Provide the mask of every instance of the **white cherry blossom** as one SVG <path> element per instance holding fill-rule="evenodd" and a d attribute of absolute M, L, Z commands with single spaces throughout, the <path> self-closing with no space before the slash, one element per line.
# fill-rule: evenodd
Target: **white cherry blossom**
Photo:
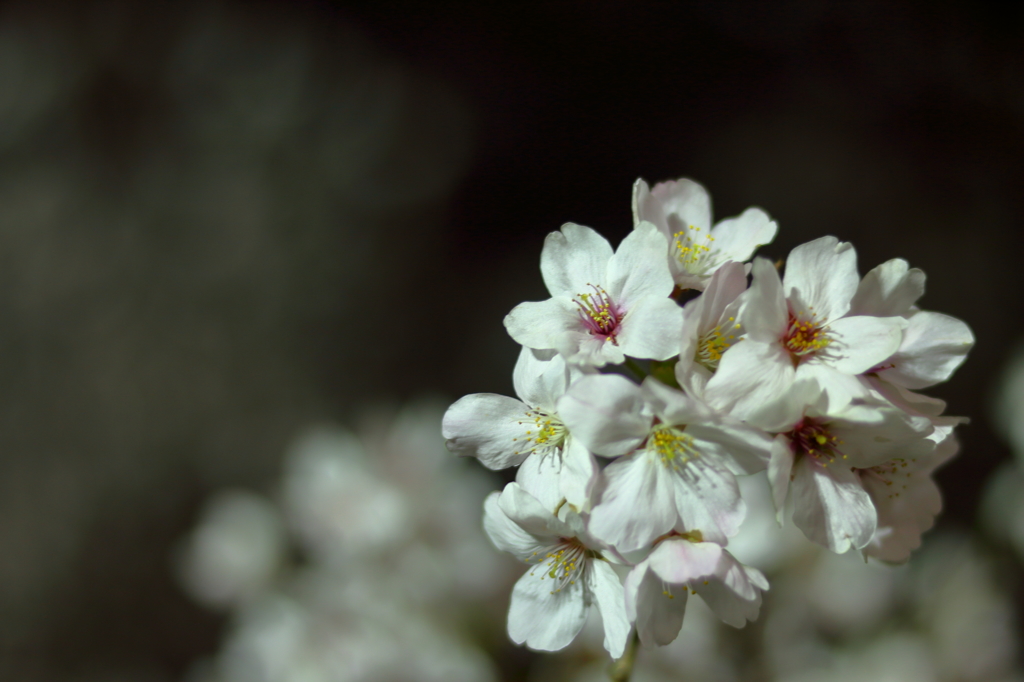
<path fill-rule="evenodd" d="M 521 400 L 494 394 L 472 394 L 463 397 L 449 408 L 443 419 L 442 432 L 451 451 L 459 455 L 475 457 L 489 469 L 498 470 L 518 465 L 517 481 L 551 511 L 564 499 L 578 510 L 587 509 L 598 469 L 594 456 L 566 428 L 557 411 L 556 403 L 574 379 L 583 375 L 581 370 L 569 365 L 558 355 L 547 361 L 538 358 L 529 348 L 523 348 L 513 374 L 515 391 Z"/>
<path fill-rule="evenodd" d="M 780 520 L 787 497 L 793 500 L 793 522 L 811 540 L 837 553 L 863 548 L 872 540 L 878 525 L 878 513 L 870 495 L 866 490 L 861 471 L 887 465 L 899 458 L 907 460 L 926 456 L 934 450 L 935 442 L 927 438 L 934 429 L 929 418 L 910 415 L 887 404 L 849 404 L 837 409 L 815 382 L 799 382 L 791 387 L 785 394 L 752 415 L 751 422 L 776 435 L 767 472 Z"/>
<path fill-rule="evenodd" d="M 770 439 L 763 432 L 719 414 L 698 401 L 649 377 L 639 387 L 618 374 L 581 377 L 558 403 L 561 414 L 574 433 L 596 454 L 619 457 L 603 470 L 603 492 L 591 515 L 590 530 L 598 537 L 624 552 L 640 549 L 681 523 L 686 528 L 700 528 L 709 539 L 722 543 L 737 532 L 746 510 L 734 475 L 763 470 L 770 450 Z"/>
<path fill-rule="evenodd" d="M 715 372 L 724 353 L 741 338 L 744 332 L 741 324 L 737 321 L 743 300 L 742 294 L 747 290 L 746 270 L 741 263 L 731 262 L 720 267 L 711 278 L 703 294 L 685 304 L 680 355 L 674 369 L 677 382 L 691 394 L 701 396 L 708 381 Z"/>
<path fill-rule="evenodd" d="M 757 247 L 772 242 L 778 227 L 760 208 L 750 208 L 737 217 L 726 219 L 713 226 L 710 197 L 703 186 L 687 178 L 656 184 L 652 190 L 644 180 L 638 178 L 633 187 L 633 213 L 636 226 L 646 222 L 653 223 L 668 240 L 668 260 L 675 283 L 681 289 L 704 289 L 712 275 L 724 264 L 731 261 L 742 263 L 750 259 Z"/>
<path fill-rule="evenodd" d="M 768 589 L 767 579 L 757 569 L 743 565 L 718 543 L 704 542 L 700 531 L 673 532 L 660 539 L 648 557 L 633 568 L 625 582 L 626 605 L 628 617 L 635 622 L 641 642 L 647 646 L 670 644 L 676 637 L 682 625 L 688 594 L 699 595 L 722 621 L 735 627 L 743 627 L 745 623 L 756 619 L 761 605 L 761 591 Z"/>
<path fill-rule="evenodd" d="M 513 589 L 507 623 L 509 636 L 514 642 L 541 651 L 557 651 L 569 645 L 584 626 L 591 605 L 599 609 L 605 633 L 604 646 L 613 658 L 622 657 L 631 626 L 626 615 L 623 589 L 618 576 L 602 553 L 606 546 L 589 535 L 580 516 L 571 510 L 564 512 L 564 520 L 556 517 L 514 481 L 507 485 L 501 494 L 494 492 L 486 499 L 484 507 L 484 528 L 497 548 L 510 553 L 533 567 L 520 578 Z"/>
<path fill-rule="evenodd" d="M 596 366 L 622 363 L 627 357 L 664 360 L 678 354 L 678 332 L 682 311 L 670 296 L 673 289 L 672 278 L 662 254 L 666 247 L 664 238 L 652 224 L 642 223 L 627 236 L 614 253 L 606 240 L 590 228 L 570 223 L 547 236 L 541 258 L 542 275 L 551 297 L 546 301 L 520 303 L 505 317 L 505 325 L 511 337 L 522 345 L 535 350 L 555 350 L 573 364 Z"/>
<path fill-rule="evenodd" d="M 974 343 L 974 337 L 968 325 L 962 321 L 942 313 L 920 310 L 914 305 L 924 291 L 925 274 L 917 269 L 911 269 L 903 259 L 893 259 L 872 270 L 863 278 L 851 303 L 851 314 L 884 317 L 898 315 L 907 319 L 907 326 L 903 333 L 900 345 L 893 355 L 880 362 L 872 371 L 885 381 L 912 389 L 922 389 L 947 380 L 963 362 Z"/>
<path fill-rule="evenodd" d="M 893 355 L 899 346 L 907 320 L 898 316 L 848 315 L 850 303 L 860 283 L 853 247 L 832 237 L 824 237 L 793 249 L 787 264 L 784 279 L 780 279 L 774 265 L 763 259 L 755 259 L 752 282 L 740 314 L 740 320 L 746 332 L 743 342 L 735 345 L 724 354 L 714 377 L 708 381 L 706 396 L 711 405 L 746 419 L 753 411 L 789 389 L 796 380 L 813 379 L 828 389 L 829 396 L 839 407 L 866 393 L 855 375 L 871 370 Z"/>

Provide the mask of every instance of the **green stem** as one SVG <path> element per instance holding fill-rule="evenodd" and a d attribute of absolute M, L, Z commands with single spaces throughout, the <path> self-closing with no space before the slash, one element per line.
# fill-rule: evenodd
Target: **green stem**
<path fill-rule="evenodd" d="M 638 631 L 634 630 L 633 635 L 628 644 L 623 656 L 612 664 L 609 669 L 609 677 L 612 682 L 629 682 L 631 677 L 637 653 L 639 641 Z"/>

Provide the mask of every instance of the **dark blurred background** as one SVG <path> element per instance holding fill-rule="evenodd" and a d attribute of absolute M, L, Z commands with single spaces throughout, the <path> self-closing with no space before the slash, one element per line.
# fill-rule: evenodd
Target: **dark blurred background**
<path fill-rule="evenodd" d="M 1009 451 L 989 427 L 989 393 L 1012 347 L 1024 334 L 1019 269 L 1024 200 L 1024 5 L 974 2 L 729 3 L 571 2 L 445 5 L 325 2 L 0 2 L 0 680 L 178 680 L 192 660 L 216 650 L 223 621 L 191 603 L 174 581 L 169 558 L 210 491 L 229 484 L 263 490 L 278 473 L 282 450 L 298 428 L 318 419 L 346 422 L 366 404 L 432 393 L 451 398 L 473 391 L 509 392 L 516 349 L 501 320 L 517 302 L 546 298 L 537 266 L 544 235 L 569 220 L 594 227 L 615 243 L 631 229 L 631 182 L 690 176 L 710 189 L 718 219 L 757 204 L 779 222 L 779 238 L 761 252 L 776 259 L 801 242 L 829 233 L 856 245 L 862 271 L 901 256 L 930 277 L 922 305 L 967 320 L 979 340 L 967 363 L 949 383 L 930 391 L 973 420 L 962 432 L 963 453 L 938 476 L 948 502 L 939 526 L 971 526 L 984 480 Z"/>

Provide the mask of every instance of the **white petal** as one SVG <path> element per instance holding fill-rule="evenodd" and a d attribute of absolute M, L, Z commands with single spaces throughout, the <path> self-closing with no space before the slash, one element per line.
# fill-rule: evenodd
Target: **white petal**
<path fill-rule="evenodd" d="M 848 467 L 838 463 L 825 469 L 803 456 L 794 468 L 795 475 L 791 485 L 794 502 L 793 522 L 809 539 L 837 553 L 843 553 L 852 548 L 862 548 L 870 542 L 877 524 L 877 515 L 869 496 L 863 489 L 858 478 Z"/>
<path fill-rule="evenodd" d="M 787 298 L 794 298 L 794 292 L 798 292 L 798 298 L 813 310 L 818 320 L 825 322 L 837 319 L 847 313 L 852 298 L 856 292 L 860 279 L 857 271 L 856 254 L 851 244 L 842 242 L 831 236 L 826 236 L 796 247 L 791 253 L 787 261 L 783 285 Z"/>
<path fill-rule="evenodd" d="M 729 552 L 723 550 L 721 560 L 714 577 L 705 582 L 691 583 L 691 588 L 698 593 L 716 615 L 724 622 L 734 627 L 741 628 L 749 621 L 757 620 L 761 603 L 761 589 L 767 589 L 767 582 L 764 577 L 757 569 L 745 566 L 737 561 Z"/>
<path fill-rule="evenodd" d="M 622 657 L 630 632 L 631 626 L 626 614 L 623 586 L 615 572 L 607 562 L 597 559 L 587 559 L 590 563 L 586 570 L 587 589 L 591 603 L 596 605 L 601 615 L 605 633 L 604 646 L 614 660 Z"/>
<path fill-rule="evenodd" d="M 770 243 L 776 235 L 777 226 L 762 209 L 749 208 L 739 216 L 721 221 L 711 230 L 714 241 L 712 248 L 719 256 L 719 260 L 742 262 L 748 261 L 759 246 Z"/>
<path fill-rule="evenodd" d="M 935 312 L 919 311 L 910 317 L 900 348 L 886 364 L 893 364 L 893 368 L 880 371 L 879 376 L 893 383 L 912 389 L 924 388 L 948 379 L 965 358 L 974 343 L 974 337 L 968 325 L 961 320 Z"/>
<path fill-rule="evenodd" d="M 546 573 L 543 566 L 538 566 L 524 574 L 513 588 L 507 626 L 510 638 L 517 644 L 524 644 L 532 649 L 544 651 L 557 651 L 570 644 L 582 628 L 586 620 L 587 610 L 584 594 L 585 588 L 581 581 L 567 585 L 559 591 L 554 591 L 557 586 Z"/>
<path fill-rule="evenodd" d="M 790 389 L 796 377 L 796 373 L 789 355 L 778 343 L 769 344 L 746 340 L 730 348 L 723 356 L 717 371 L 705 387 L 705 397 L 710 405 L 724 411 L 739 419 L 746 419 L 758 409 Z"/>
<path fill-rule="evenodd" d="M 518 305 L 505 317 L 504 324 L 509 335 L 518 343 L 532 349 L 556 349 L 564 355 L 574 354 L 582 341 L 588 335 L 575 305 L 570 298 L 561 296 L 538 302 L 525 302 Z"/>
<path fill-rule="evenodd" d="M 665 360 L 678 354 L 680 350 L 680 331 L 683 315 L 682 310 L 672 298 L 649 296 L 635 301 L 622 319 L 617 339 L 618 344 L 623 354 L 636 358 Z"/>
<path fill-rule="evenodd" d="M 925 284 L 925 274 L 917 268 L 909 269 L 907 262 L 901 259 L 893 259 L 869 271 L 861 281 L 851 303 L 849 315 L 871 315 L 880 317 L 899 316 L 906 314 L 910 308 L 924 292 Z"/>
<path fill-rule="evenodd" d="M 538 500 L 545 509 L 553 514 L 555 510 L 564 498 L 561 491 L 561 472 L 563 468 L 561 456 L 557 453 L 551 453 L 544 456 L 534 455 L 527 458 L 519 467 L 516 473 L 516 481 L 525 491 Z"/>
<path fill-rule="evenodd" d="M 600 469 L 594 457 L 580 441 L 571 435 L 567 441 L 562 453 L 562 469 L 560 473 L 559 484 L 562 497 L 566 499 L 567 503 L 580 510 L 590 510 L 590 497 L 599 476 Z"/>
<path fill-rule="evenodd" d="M 546 238 L 541 257 L 541 271 L 545 284 L 552 296 L 564 295 L 572 298 L 589 290 L 588 284 L 603 285 L 607 272 L 607 265 L 613 254 L 612 248 L 607 240 L 591 228 L 571 223 L 563 225 L 560 232 L 552 232 Z"/>
<path fill-rule="evenodd" d="M 710 198 L 706 190 L 699 184 L 687 178 L 682 178 L 675 181 L 669 181 L 656 184 L 652 190 L 648 191 L 646 182 L 638 180 L 634 187 L 634 200 L 633 205 L 635 222 L 648 221 L 654 224 L 669 238 L 675 233 L 692 225 L 710 230 L 712 221 Z"/>
<path fill-rule="evenodd" d="M 518 465 L 529 455 L 529 442 L 523 422 L 528 416 L 529 408 L 519 400 L 494 394 L 473 394 L 462 397 L 447 409 L 442 422 L 442 434 L 447 440 L 448 449 L 458 455 L 476 457 L 489 469 L 498 470 Z"/>
<path fill-rule="evenodd" d="M 658 536 L 672 529 L 677 519 L 671 472 L 663 465 L 658 457 L 645 449 L 613 461 L 603 472 L 606 482 L 601 498 L 591 514 L 589 529 L 593 535 L 613 545 L 621 551 L 628 552 L 647 546 Z"/>
<path fill-rule="evenodd" d="M 727 262 L 718 269 L 711 278 L 703 294 L 687 304 L 687 308 L 694 307 L 698 313 L 697 318 L 698 323 L 696 331 L 700 334 L 706 333 L 718 326 L 725 316 L 726 311 L 747 288 L 747 282 L 744 264 L 737 262 Z"/>
<path fill-rule="evenodd" d="M 646 414 L 640 388 L 621 375 L 586 375 L 575 382 L 557 404 L 558 413 L 571 434 L 596 454 L 608 456 L 621 455 L 634 449 L 647 437 L 652 419 L 651 415 Z"/>
<path fill-rule="evenodd" d="M 676 507 L 684 528 L 701 530 L 706 540 L 725 544 L 728 538 L 736 535 L 746 514 L 746 505 L 741 497 L 735 476 L 714 457 L 704 452 L 702 456 L 693 458 L 674 475 Z"/>
<path fill-rule="evenodd" d="M 635 622 L 641 642 L 644 646 L 664 646 L 675 640 L 681 628 L 688 595 L 686 587 L 673 589 L 669 587 L 648 568 L 648 562 L 644 561 L 637 565 L 627 577 L 625 583 L 627 610 L 628 617 Z"/>
<path fill-rule="evenodd" d="M 569 373 L 563 357 L 557 355 L 547 360 L 539 358 L 531 348 L 522 348 L 513 373 L 513 383 L 517 396 L 529 406 L 543 409 L 550 412 L 554 411 L 555 403 L 568 387 Z"/>
<path fill-rule="evenodd" d="M 781 281 L 774 265 L 766 259 L 758 258 L 753 261 L 752 273 L 753 277 L 751 285 L 745 296 L 740 313 L 740 320 L 750 340 L 766 343 L 776 343 L 788 327 L 788 309 Z"/>
<path fill-rule="evenodd" d="M 540 502 L 545 509 L 552 512 L 564 501 L 579 510 L 590 511 L 590 496 L 599 474 L 600 470 L 593 456 L 577 439 L 569 436 L 560 452 L 555 452 L 542 456 L 534 455 L 526 459 L 518 469 L 516 480 L 523 488 Z"/>
<path fill-rule="evenodd" d="M 564 522 L 556 518 L 533 496 L 515 482 L 506 485 L 498 499 L 498 506 L 507 516 L 529 533 L 541 538 L 546 537 L 571 537 L 575 534 Z"/>
<path fill-rule="evenodd" d="M 664 235 L 651 223 L 642 222 L 624 238 L 608 265 L 608 278 L 603 281 L 605 286 L 615 303 L 628 308 L 641 298 L 651 296 L 668 298 L 671 294 L 675 285 L 665 257 L 668 244 Z"/>
<path fill-rule="evenodd" d="M 833 321 L 829 326 L 829 334 L 833 339 L 834 349 L 832 345 L 827 347 L 826 359 L 821 360 L 844 373 L 854 375 L 862 373 L 881 364 L 896 352 L 900 345 L 904 328 L 908 325 L 902 317 L 884 317 L 854 316 Z M 833 353 L 839 356 L 833 359 Z"/>
<path fill-rule="evenodd" d="M 488 536 L 498 549 L 512 554 L 524 562 L 535 562 L 538 554 L 551 543 L 549 538 L 536 536 L 528 532 L 506 515 L 497 502 L 501 493 L 493 492 L 485 500 L 483 525 Z"/>

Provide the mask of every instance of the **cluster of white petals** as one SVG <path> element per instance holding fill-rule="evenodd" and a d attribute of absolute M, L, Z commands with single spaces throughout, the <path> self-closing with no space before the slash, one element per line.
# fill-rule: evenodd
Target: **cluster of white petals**
<path fill-rule="evenodd" d="M 828 235 L 797 247 L 778 265 L 752 254 L 775 237 L 777 225 L 758 207 L 713 225 L 709 195 L 699 183 L 684 178 L 652 187 L 638 179 L 633 192 L 634 229 L 616 249 L 591 228 L 569 223 L 547 237 L 541 255 L 541 271 L 550 299 L 517 305 L 504 320 L 510 336 L 523 347 L 513 376 L 517 399 L 493 394 L 470 394 L 449 407 L 442 429 L 451 451 L 478 459 L 491 470 L 519 467 L 515 481 L 485 502 L 484 525 L 493 543 L 531 566 L 513 590 L 507 625 L 512 640 L 537 650 L 562 650 L 580 633 L 592 605 L 601 613 L 606 651 L 615 659 L 624 653 L 632 628 L 643 645 L 670 644 L 680 633 L 688 596 L 698 595 L 720 620 L 738 628 L 757 617 L 768 582 L 759 569 L 741 563 L 727 548 L 749 514 L 740 483 L 763 471 L 780 525 L 790 521 L 810 540 L 838 554 L 853 550 L 893 564 L 907 560 L 942 507 L 931 473 L 958 450 L 953 428 L 964 419 L 943 415 L 945 404 L 916 391 L 946 380 L 963 361 L 974 340 L 966 323 L 916 306 L 924 291 L 924 273 L 895 258 L 860 277 L 853 246 Z"/>

